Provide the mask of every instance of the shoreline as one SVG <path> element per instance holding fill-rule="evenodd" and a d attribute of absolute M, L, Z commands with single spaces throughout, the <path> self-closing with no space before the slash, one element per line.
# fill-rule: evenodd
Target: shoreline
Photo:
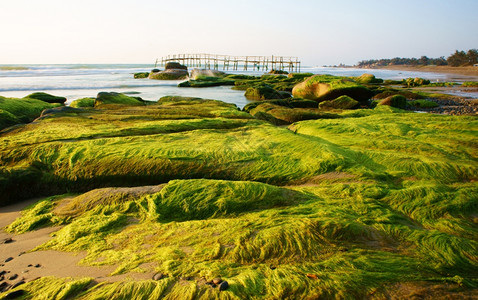
<path fill-rule="evenodd" d="M 424 72 L 445 74 L 456 75 L 460 75 L 464 76 L 475 77 L 475 80 L 478 79 L 478 67 L 469 66 L 463 67 L 439 66 L 420 66 L 398 65 L 392 65 L 390 66 L 379 66 L 371 67 L 373 66 L 366 67 L 360 68 L 362 67 L 355 67 L 361 69 L 378 69 L 398 71 Z"/>

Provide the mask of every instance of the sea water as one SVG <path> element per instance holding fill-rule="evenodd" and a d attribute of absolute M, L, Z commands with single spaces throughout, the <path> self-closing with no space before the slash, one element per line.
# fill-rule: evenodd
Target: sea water
<path fill-rule="evenodd" d="M 230 86 L 226 86 L 202 88 L 180 88 L 176 86 L 183 80 L 164 80 L 134 79 L 133 74 L 139 72 L 148 72 L 155 67 L 150 64 L 56 64 L 49 65 L 44 64 L 40 65 L 0 65 L 0 96 L 11 97 L 24 97 L 31 93 L 40 91 L 59 96 L 67 97 L 67 105 L 76 99 L 87 97 L 95 97 L 100 92 L 117 92 L 140 97 L 145 100 L 156 101 L 160 98 L 167 95 L 182 96 L 191 96 L 209 99 L 216 99 L 235 104 L 242 109 L 249 101 L 244 96 L 244 91 L 232 90 Z M 397 80 L 410 77 L 420 77 L 435 81 L 465 81 L 463 77 L 450 78 L 450 75 L 433 73 L 399 71 L 391 70 L 373 70 L 348 68 L 306 67 L 301 69 L 301 72 L 310 72 L 316 74 L 326 74 L 342 76 L 359 76 L 364 73 L 373 73 L 377 78 Z M 228 73 L 255 75 L 262 75 L 267 71 L 232 71 L 224 70 Z"/>

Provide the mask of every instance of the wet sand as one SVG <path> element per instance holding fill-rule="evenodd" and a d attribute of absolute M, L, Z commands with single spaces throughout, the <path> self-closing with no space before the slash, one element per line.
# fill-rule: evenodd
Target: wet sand
<path fill-rule="evenodd" d="M 446 74 L 452 74 L 466 76 L 470 76 L 470 81 L 474 81 L 478 80 L 478 67 L 469 66 L 465 67 L 436 66 L 414 66 L 396 65 L 391 66 L 372 67 L 372 69 L 381 69 L 392 70 L 407 71 L 426 72 Z"/>
<path fill-rule="evenodd" d="M 86 256 L 86 252 L 74 253 L 55 251 L 50 250 L 29 252 L 29 251 L 51 239 L 51 234 L 62 227 L 49 227 L 18 235 L 5 232 L 4 227 L 14 221 L 17 217 L 21 216 L 21 210 L 27 206 L 35 202 L 35 200 L 28 201 L 0 208 L 0 241 L 11 238 L 12 242 L 0 244 L 0 272 L 5 271 L 3 282 L 5 282 L 11 285 L 22 280 L 26 282 L 42 277 L 48 276 L 65 277 L 91 277 L 97 282 L 106 281 L 110 282 L 119 281 L 127 279 L 140 280 L 151 279 L 154 272 L 146 273 L 130 273 L 113 276 L 109 276 L 116 268 L 116 266 L 103 266 L 99 267 L 85 266 L 78 265 L 79 261 Z M 8 279 L 15 274 L 18 276 L 13 279 Z"/>

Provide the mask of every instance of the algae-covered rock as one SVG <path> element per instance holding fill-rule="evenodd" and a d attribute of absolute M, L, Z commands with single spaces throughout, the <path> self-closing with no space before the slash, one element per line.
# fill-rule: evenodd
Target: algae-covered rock
<path fill-rule="evenodd" d="M 344 95 L 337 98 L 333 100 L 329 100 L 325 101 L 319 103 L 319 108 L 324 109 L 324 108 L 343 109 L 350 109 L 359 106 L 359 102 L 355 100 L 348 96 Z"/>
<path fill-rule="evenodd" d="M 407 86 L 408 87 L 415 87 L 419 86 L 426 85 L 430 84 L 430 80 L 425 79 L 416 77 L 417 78 L 408 78 L 403 80 L 403 84 Z"/>
<path fill-rule="evenodd" d="M 360 76 L 355 78 L 355 80 L 357 83 L 364 84 L 378 84 L 383 83 L 383 80 L 379 78 L 376 78 L 373 74 L 369 74 L 365 73 L 367 74 L 363 74 Z"/>
<path fill-rule="evenodd" d="M 216 70 L 204 69 L 200 69 L 194 68 L 196 69 L 192 69 L 191 74 L 191 78 L 194 80 L 200 79 L 204 77 L 215 78 L 215 77 L 220 78 L 224 77 L 227 74 L 224 72 Z"/>
<path fill-rule="evenodd" d="M 180 69 L 187 70 L 187 66 L 183 65 L 178 62 L 167 62 L 165 66 L 165 70 L 174 69 Z"/>
<path fill-rule="evenodd" d="M 364 102 L 371 98 L 373 94 L 369 89 L 354 82 L 349 79 L 327 75 L 315 75 L 296 85 L 294 87 L 292 91 L 294 97 L 298 97 L 318 101 L 318 102 L 335 99 L 343 95 L 346 95 L 360 102 Z"/>
<path fill-rule="evenodd" d="M 258 100 L 277 99 L 281 99 L 286 97 L 282 96 L 279 92 L 268 86 L 260 86 L 256 87 L 248 87 L 244 95 L 247 99 L 252 100 Z"/>
<path fill-rule="evenodd" d="M 310 77 L 314 75 L 313 73 L 289 73 L 288 76 L 288 78 L 297 79 L 303 80 L 304 79 Z"/>
<path fill-rule="evenodd" d="M 200 75 L 201 76 L 196 76 L 197 80 L 190 80 L 182 82 L 178 84 L 178 87 L 204 87 L 223 86 L 230 86 L 234 85 L 235 81 L 231 79 L 216 77 L 212 77 Z"/>
<path fill-rule="evenodd" d="M 35 92 L 23 98 L 37 99 L 48 103 L 58 103 L 62 104 L 66 102 L 67 99 L 65 97 L 55 96 L 47 93 L 41 92 Z"/>
<path fill-rule="evenodd" d="M 60 106 L 62 107 L 51 108 L 43 110 L 38 120 L 43 118 L 50 117 L 72 113 L 76 113 L 83 112 L 84 110 L 80 108 L 76 108 L 68 106 Z"/>
<path fill-rule="evenodd" d="M 95 108 L 104 105 L 128 105 L 132 106 L 145 105 L 144 101 L 141 98 L 137 97 L 131 97 L 120 93 L 112 92 L 100 92 L 98 94 L 94 104 Z"/>
<path fill-rule="evenodd" d="M 266 103 L 260 102 L 257 106 L 249 110 L 250 114 L 257 119 L 263 120 L 271 123 L 275 125 L 287 125 L 295 122 L 307 120 L 339 118 L 340 117 L 334 114 L 326 113 L 322 112 L 317 109 L 303 108 L 292 108 L 281 105 L 270 103 Z"/>
<path fill-rule="evenodd" d="M 50 103 L 43 101 L 35 99 L 29 98 L 24 98 L 20 99 L 16 98 L 7 98 L 0 96 L 0 111 L 4 111 L 0 115 L 1 120 L 0 123 L 0 129 L 8 127 L 15 124 L 26 123 L 30 122 L 39 117 L 44 109 L 56 107 L 62 104 L 57 103 Z"/>
<path fill-rule="evenodd" d="M 401 95 L 393 95 L 382 100 L 377 104 L 380 105 L 385 105 L 397 108 L 403 109 L 406 107 L 407 103 L 407 101 L 405 97 Z"/>
<path fill-rule="evenodd" d="M 270 74 L 283 74 L 285 75 L 290 74 L 286 71 L 282 70 L 278 70 L 272 69 L 272 70 L 267 73 Z"/>
<path fill-rule="evenodd" d="M 180 80 L 188 78 L 189 74 L 187 70 L 181 69 L 168 69 L 163 71 L 157 72 L 151 72 L 148 77 L 149 79 L 162 80 Z"/>
<path fill-rule="evenodd" d="M 135 79 L 139 79 L 148 78 L 148 77 L 150 73 L 148 72 L 137 72 L 139 73 L 134 73 L 134 77 Z"/>
<path fill-rule="evenodd" d="M 95 103 L 95 98 L 79 98 L 81 99 L 74 100 L 70 105 L 70 107 L 79 108 L 94 107 Z"/>

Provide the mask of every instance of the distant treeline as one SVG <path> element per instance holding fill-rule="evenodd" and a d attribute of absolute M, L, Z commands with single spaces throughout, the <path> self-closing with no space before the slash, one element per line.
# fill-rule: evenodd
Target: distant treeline
<path fill-rule="evenodd" d="M 398 57 L 390 59 L 380 59 L 364 60 L 359 62 L 356 66 L 362 67 L 377 66 L 400 65 L 439 65 L 448 65 L 453 67 L 474 65 L 474 64 L 478 63 L 478 49 L 471 49 L 466 52 L 457 50 L 451 55 L 446 58 L 443 56 L 439 58 L 429 58 L 426 56 L 422 56 L 419 58 L 402 58 Z"/>

